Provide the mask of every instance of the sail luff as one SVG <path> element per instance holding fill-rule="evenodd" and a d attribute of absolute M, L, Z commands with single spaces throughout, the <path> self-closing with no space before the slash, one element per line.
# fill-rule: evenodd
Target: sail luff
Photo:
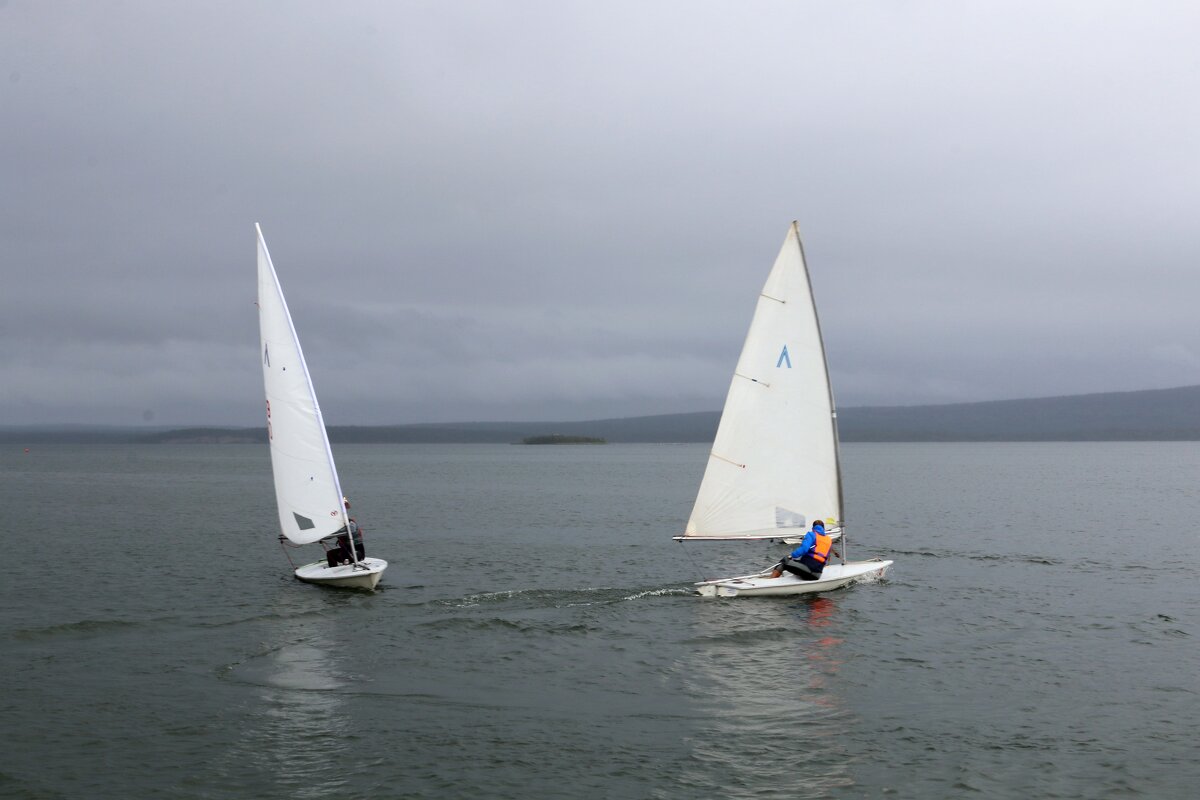
<path fill-rule="evenodd" d="M 807 260 L 804 252 L 803 241 L 800 235 L 797 221 L 792 221 L 792 231 L 799 249 L 801 261 L 805 266 L 804 273 L 808 287 L 808 292 L 824 373 L 830 411 L 830 423 L 832 431 L 835 467 L 835 477 L 837 489 L 837 508 L 839 513 L 836 519 L 837 525 L 844 527 L 845 521 L 845 511 L 842 474 L 840 458 L 840 440 L 836 404 L 828 364 L 828 358 L 823 339 L 819 313 L 815 300 L 815 294 L 812 290 L 811 274 L 807 268 Z"/>
<path fill-rule="evenodd" d="M 264 385 L 267 401 L 268 428 L 281 532 L 298 545 L 313 542 L 336 532 L 347 524 L 347 515 L 342 500 L 342 492 L 316 393 L 284 295 L 260 226 L 256 223 L 259 270 L 260 356 L 263 360 Z M 294 365 L 303 380 L 287 374 L 287 365 Z M 275 344 L 277 364 L 271 364 L 270 349 Z"/>

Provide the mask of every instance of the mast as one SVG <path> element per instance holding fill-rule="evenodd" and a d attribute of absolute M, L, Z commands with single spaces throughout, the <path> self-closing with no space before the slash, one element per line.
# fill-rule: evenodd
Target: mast
<path fill-rule="evenodd" d="M 802 263 L 806 266 L 804 271 L 809 289 L 809 297 L 816 329 L 818 342 L 824 366 L 825 380 L 830 410 L 830 422 L 832 430 L 839 519 L 836 521 L 842 532 L 840 549 L 844 563 L 846 559 L 846 547 L 847 541 L 842 473 L 840 459 L 840 438 L 838 428 L 836 404 L 832 388 L 832 382 L 829 372 L 827 355 L 823 339 L 818 310 L 812 288 L 811 274 L 807 268 L 807 261 L 797 221 L 793 220 L 792 226 L 800 252 Z"/>

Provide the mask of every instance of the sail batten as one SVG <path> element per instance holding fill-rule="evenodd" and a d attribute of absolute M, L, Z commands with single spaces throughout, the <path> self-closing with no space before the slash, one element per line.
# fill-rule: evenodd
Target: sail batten
<path fill-rule="evenodd" d="M 735 373 L 735 377 L 739 377 L 756 384 L 764 388 L 770 388 L 771 384 L 763 380 L 739 373 Z"/>
<path fill-rule="evenodd" d="M 816 519 L 842 520 L 842 500 L 835 410 L 817 314 L 797 226 L 793 223 L 759 296 L 743 349 L 733 374 L 710 458 L 683 539 L 757 539 L 793 535 Z M 717 453 L 754 453 L 753 468 Z"/>
<path fill-rule="evenodd" d="M 320 408 L 287 305 L 260 228 L 256 225 L 258 252 L 258 305 L 268 434 L 281 532 L 295 544 L 307 544 L 329 536 L 347 525 L 342 494 Z"/>

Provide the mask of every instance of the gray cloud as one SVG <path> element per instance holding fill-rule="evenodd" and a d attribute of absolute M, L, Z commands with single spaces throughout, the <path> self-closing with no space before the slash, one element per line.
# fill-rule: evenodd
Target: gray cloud
<path fill-rule="evenodd" d="M 253 221 L 262 222 L 331 423 L 620 415 L 718 408 L 759 288 L 791 218 L 801 220 L 836 388 L 841 405 L 956 401 L 1200 383 L 1200 336 L 1191 299 L 1200 291 L 1193 209 L 1200 207 L 1198 11 L 1187 3 L 730 3 L 288 4 L 111 4 L 0 2 L 0 267 L 0 424 L 53 421 L 191 423 L 258 423 Z"/>

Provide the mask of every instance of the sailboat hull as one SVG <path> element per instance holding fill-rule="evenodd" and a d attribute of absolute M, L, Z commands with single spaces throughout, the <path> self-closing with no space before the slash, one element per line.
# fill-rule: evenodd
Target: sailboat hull
<path fill-rule="evenodd" d="M 828 591 L 844 587 L 852 583 L 877 580 L 883 577 L 893 561 L 875 560 L 828 565 L 823 571 L 820 579 L 806 582 L 786 571 L 780 578 L 772 578 L 767 574 L 759 573 L 754 575 L 708 581 L 696 584 L 697 595 L 708 597 L 781 596 L 807 594 Z"/>
<path fill-rule="evenodd" d="M 365 558 L 356 565 L 351 564 L 329 567 L 326 562 L 314 562 L 295 569 L 296 578 L 306 582 L 334 587 L 372 590 L 377 586 L 387 565 L 385 560 L 374 558 Z"/>

